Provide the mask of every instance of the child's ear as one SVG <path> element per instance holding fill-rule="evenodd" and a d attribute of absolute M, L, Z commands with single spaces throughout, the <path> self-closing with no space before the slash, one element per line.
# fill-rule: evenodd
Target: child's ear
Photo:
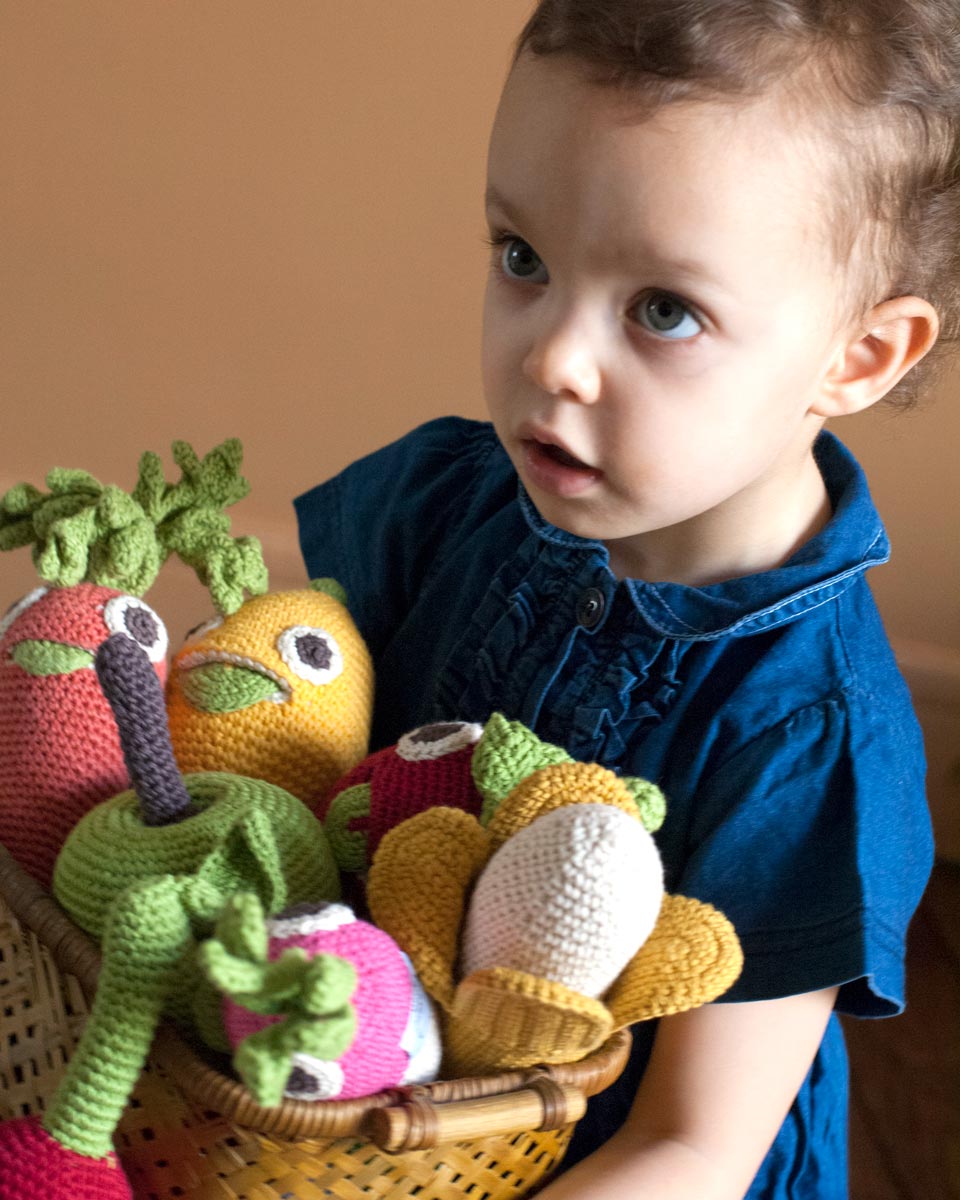
<path fill-rule="evenodd" d="M 915 296 L 902 296 L 878 304 L 867 314 L 860 326 L 840 348 L 821 386 L 819 398 L 810 411 L 824 418 L 846 415 L 864 410 L 885 396 L 932 347 L 939 333 L 939 319 L 936 311 L 928 301 Z"/>

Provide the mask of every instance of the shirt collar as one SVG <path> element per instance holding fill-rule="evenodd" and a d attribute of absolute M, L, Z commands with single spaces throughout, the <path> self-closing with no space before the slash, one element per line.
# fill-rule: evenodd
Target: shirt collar
<path fill-rule="evenodd" d="M 778 569 L 700 588 L 674 583 L 649 583 L 639 580 L 623 581 L 639 614 L 655 632 L 682 640 L 710 640 L 729 635 L 743 636 L 771 629 L 835 598 L 855 582 L 867 569 L 889 560 L 889 542 L 873 503 L 864 474 L 852 455 L 833 434 L 823 431 L 814 445 L 814 456 L 823 477 L 834 512 L 829 523 Z M 541 517 L 521 484 L 518 498 L 527 523 L 543 542 L 561 546 L 602 564 L 609 574 L 607 549 L 600 542 L 581 538 L 555 527 Z"/>

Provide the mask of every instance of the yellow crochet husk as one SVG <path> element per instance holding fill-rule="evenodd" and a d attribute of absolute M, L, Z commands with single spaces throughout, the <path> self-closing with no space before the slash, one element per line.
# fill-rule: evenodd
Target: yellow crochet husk
<path fill-rule="evenodd" d="M 712 906 L 684 896 L 666 895 L 657 922 L 650 936 L 617 979 L 605 997 L 617 1029 L 636 1022 L 691 1009 L 714 1000 L 734 983 L 742 970 L 743 954 L 734 928 L 726 917 Z"/>
<path fill-rule="evenodd" d="M 447 1022 L 443 1071 L 450 1076 L 469 1075 L 495 1069 L 522 1068 L 542 1063 L 574 1062 L 600 1046 L 613 1031 L 611 1015 L 605 1004 L 554 981 L 536 977 L 506 966 L 472 973 L 457 986 Z"/>
<path fill-rule="evenodd" d="M 179 766 L 183 772 L 227 771 L 273 782 L 313 807 L 331 785 L 366 754 L 373 697 L 373 670 L 369 653 L 346 607 L 332 596 L 309 588 L 252 597 L 221 624 L 188 641 L 174 659 L 168 680 L 167 703 L 171 737 Z M 265 700 L 231 712 L 207 712 L 190 705 L 181 686 L 187 664 L 205 658 L 242 666 L 248 662 L 267 669 L 290 689 L 284 702 Z M 344 670 L 328 683 L 318 684 L 296 675 L 282 658 L 276 643 L 283 630 L 299 625 L 323 629 L 334 637 L 344 658 Z"/>
<path fill-rule="evenodd" d="M 558 808 L 576 804 L 604 803 L 619 808 L 640 821 L 640 816 L 636 801 L 619 778 L 610 771 L 596 764 L 568 762 L 545 766 L 519 783 L 498 808 L 488 825 L 494 850 L 536 818 Z"/>
<path fill-rule="evenodd" d="M 401 823 L 383 836 L 367 879 L 367 902 L 374 923 L 393 937 L 408 955 L 425 990 L 446 1010 L 452 1005 L 460 930 L 471 885 L 490 856 L 490 838 L 474 817 L 458 809 L 439 807 L 425 811 Z"/>
<path fill-rule="evenodd" d="M 696 1007 L 716 999 L 738 978 L 743 954 L 731 922 L 711 906 L 683 896 L 665 896 L 653 932 L 602 999 L 597 1000 L 550 981 L 505 966 L 479 971 L 456 983 L 458 941 L 472 885 L 499 845 L 544 813 L 572 803 L 611 803 L 639 819 L 636 803 L 616 775 L 594 764 L 564 763 L 536 771 L 504 799 L 486 830 L 471 816 L 457 809 L 435 808 L 412 817 L 389 832 L 377 850 L 368 880 L 368 900 L 373 921 L 392 935 L 410 957 L 426 990 L 440 1004 L 444 1022 L 445 1074 L 456 1075 L 527 1066 L 542 1062 L 572 1062 L 587 1055 L 618 1027 Z"/>

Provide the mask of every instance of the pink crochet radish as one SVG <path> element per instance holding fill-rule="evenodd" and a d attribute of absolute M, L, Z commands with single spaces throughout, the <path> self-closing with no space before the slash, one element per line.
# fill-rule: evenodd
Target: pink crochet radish
<path fill-rule="evenodd" d="M 410 962 L 386 933 L 355 917 L 350 907 L 336 903 L 300 904 L 265 922 L 256 896 L 237 896 L 217 926 L 218 937 L 201 946 L 201 959 L 212 981 L 224 991 L 223 1023 L 236 1052 L 234 1065 L 260 1104 L 277 1104 L 283 1095 L 302 1101 L 364 1096 L 398 1084 L 424 1082 L 437 1076 L 441 1053 L 438 1027 L 432 1005 L 416 979 Z"/>

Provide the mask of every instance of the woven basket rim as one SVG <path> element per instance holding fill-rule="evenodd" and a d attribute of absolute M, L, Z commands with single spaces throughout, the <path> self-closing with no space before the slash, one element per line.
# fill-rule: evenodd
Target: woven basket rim
<path fill-rule="evenodd" d="M 196 1102 L 248 1128 L 289 1138 L 346 1136 L 359 1133 L 364 1116 L 373 1110 L 401 1103 L 414 1092 L 438 1103 L 475 1099 L 514 1092 L 528 1086 L 532 1078 L 545 1072 L 559 1083 L 575 1085 L 588 1097 L 602 1091 L 620 1075 L 628 1056 L 632 1037 L 626 1028 L 613 1034 L 602 1046 L 578 1062 L 457 1079 L 441 1080 L 414 1088 L 396 1088 L 352 1100 L 331 1100 L 319 1103 L 287 1099 L 272 1107 L 259 1106 L 241 1082 L 226 1074 L 194 1046 L 167 1020 L 159 1026 L 150 1055 L 165 1072 L 174 1076 L 183 1092 Z M 46 946 L 60 970 L 76 977 L 88 1001 L 92 1001 L 100 968 L 100 952 L 97 943 L 75 924 L 51 894 L 19 865 L 0 844 L 0 891 L 15 918 Z"/>

